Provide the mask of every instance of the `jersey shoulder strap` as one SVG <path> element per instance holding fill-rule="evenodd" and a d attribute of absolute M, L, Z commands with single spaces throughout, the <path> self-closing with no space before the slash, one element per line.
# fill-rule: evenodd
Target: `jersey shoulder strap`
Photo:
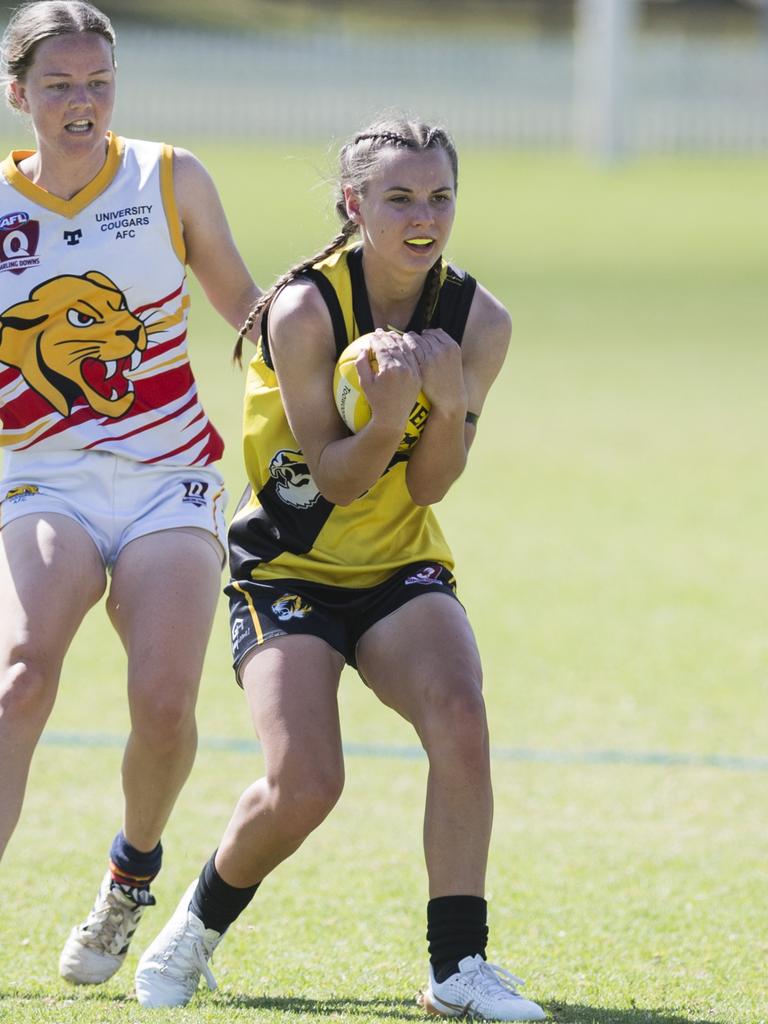
<path fill-rule="evenodd" d="M 310 268 L 297 275 L 296 280 L 305 279 L 313 282 L 317 287 L 328 309 L 331 318 L 337 357 L 349 344 L 344 317 L 340 301 L 332 284 L 322 272 L 314 268 Z M 268 327 L 268 318 L 269 308 L 261 317 L 260 333 L 262 354 L 265 363 L 270 369 L 274 370 L 270 349 Z"/>
<path fill-rule="evenodd" d="M 433 314 L 430 320 L 430 326 L 443 328 L 458 344 L 461 344 L 469 313 L 478 282 L 468 273 L 448 264 L 445 279 L 440 290 Z"/>

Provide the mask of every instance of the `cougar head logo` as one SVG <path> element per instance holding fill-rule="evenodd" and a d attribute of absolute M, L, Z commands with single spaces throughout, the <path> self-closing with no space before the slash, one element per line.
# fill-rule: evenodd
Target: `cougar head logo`
<path fill-rule="evenodd" d="M 312 606 L 301 597 L 297 595 L 285 594 L 271 605 L 272 609 L 280 620 L 284 621 L 293 618 L 305 618 L 312 610 Z"/>
<path fill-rule="evenodd" d="M 269 470 L 271 477 L 275 480 L 277 493 L 281 500 L 296 508 L 309 508 L 319 500 L 320 493 L 312 478 L 302 452 L 284 449 L 277 452 L 270 462 Z"/>
<path fill-rule="evenodd" d="M 125 297 L 117 285 L 101 272 L 91 271 L 81 276 L 62 275 L 44 282 L 33 289 L 28 298 L 0 313 L 0 361 L 19 370 L 30 387 L 43 397 L 63 416 L 69 415 L 78 399 L 84 399 L 95 412 L 114 419 L 124 415 L 131 407 L 135 398 L 133 383 L 125 376 L 126 371 L 137 369 L 147 345 L 147 332 L 143 323 L 128 309 Z"/>

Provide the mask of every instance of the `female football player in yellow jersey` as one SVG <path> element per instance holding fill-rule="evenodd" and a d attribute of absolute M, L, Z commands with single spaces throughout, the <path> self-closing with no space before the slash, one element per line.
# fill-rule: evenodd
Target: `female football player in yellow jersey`
<path fill-rule="evenodd" d="M 0 855 L 20 815 L 31 759 L 55 699 L 63 658 L 86 613 L 108 589 L 107 611 L 127 654 L 131 729 L 123 759 L 124 814 L 121 828 L 111 845 L 109 865 L 90 916 L 69 935 L 60 960 L 60 973 L 74 983 L 100 983 L 121 965 L 142 910 L 154 901 L 148 886 L 161 866 L 161 834 L 192 764 L 196 747 L 195 706 L 203 659 L 219 590 L 224 548 L 224 487 L 215 466 L 224 446 L 200 404 L 186 351 L 188 297 L 185 266 L 191 267 L 216 309 L 237 327 L 260 294 L 235 248 L 216 189 L 193 154 L 164 145 L 120 138 L 109 131 L 115 95 L 114 33 L 107 17 L 89 3 L 68 0 L 25 3 L 13 14 L 2 41 L 2 80 L 9 105 L 30 118 L 37 148 L 13 152 L 0 166 L 0 444 L 4 453 L 0 503 Z"/>
<path fill-rule="evenodd" d="M 185 894 L 172 918 L 141 959 L 136 978 L 138 999 L 149 1006 L 186 1004 L 203 974 L 214 984 L 207 961 L 228 926 L 249 902 L 261 880 L 294 851 L 331 810 L 342 791 L 344 771 L 337 702 L 338 681 L 345 662 L 355 667 L 378 699 L 411 722 L 429 758 L 424 843 L 430 897 L 428 905 L 429 979 L 421 997 L 425 1009 L 451 1017 L 465 1014 L 496 1020 L 543 1020 L 542 1008 L 518 994 L 519 979 L 486 961 L 487 924 L 484 888 L 492 815 L 488 733 L 479 653 L 465 611 L 456 598 L 451 554 L 431 510 L 463 471 L 487 394 L 502 365 L 510 338 L 510 315 L 490 293 L 442 259 L 456 211 L 457 157 L 446 131 L 407 119 L 385 119 L 365 129 L 342 149 L 337 209 L 344 227 L 327 248 L 290 271 L 256 304 L 243 329 L 249 330 L 260 320 L 261 340 L 249 370 L 246 392 L 244 449 L 250 485 L 230 530 L 230 604 L 235 673 L 245 692 L 265 758 L 266 774 L 244 792 L 214 856 Z M 366 336 L 378 369 L 364 352 L 356 363 L 372 412 L 368 425 L 351 435 L 337 413 L 332 386 L 335 362 L 349 341 Z M 420 390 L 432 405 L 421 439 L 402 450 L 404 427 Z"/>

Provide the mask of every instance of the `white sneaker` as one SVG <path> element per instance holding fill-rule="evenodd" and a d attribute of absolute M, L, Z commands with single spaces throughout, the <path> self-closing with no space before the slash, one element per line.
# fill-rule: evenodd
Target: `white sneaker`
<path fill-rule="evenodd" d="M 450 1017 L 467 1017 L 493 1021 L 533 1021 L 546 1019 L 546 1013 L 539 1005 L 522 997 L 516 989 L 525 983 L 505 969 L 487 962 L 478 954 L 461 960 L 458 965 L 459 971 L 440 983 L 436 982 L 430 964 L 428 988 L 419 995 L 418 1001 L 429 1013 Z"/>
<path fill-rule="evenodd" d="M 74 984 L 99 984 L 112 977 L 124 961 L 129 945 L 145 907 L 154 904 L 155 900 L 148 890 L 131 889 L 114 882 L 108 870 L 102 881 L 94 906 L 84 923 L 72 929 L 59 958 L 59 974 L 66 980 Z"/>
<path fill-rule="evenodd" d="M 191 1000 L 197 990 L 202 973 L 211 991 L 218 987 L 208 962 L 224 934 L 211 929 L 206 929 L 202 921 L 188 909 L 197 884 L 196 879 L 187 889 L 170 920 L 141 957 L 135 976 L 136 994 L 140 1005 L 150 1007 L 184 1006 Z"/>

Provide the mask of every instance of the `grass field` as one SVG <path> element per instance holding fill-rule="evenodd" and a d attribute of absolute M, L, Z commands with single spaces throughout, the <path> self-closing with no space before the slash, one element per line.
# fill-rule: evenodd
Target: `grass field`
<path fill-rule="evenodd" d="M 492 960 L 512 967 L 560 1024 L 762 1024 L 768 1022 L 768 633 L 766 626 L 768 480 L 766 471 L 768 349 L 766 161 L 644 158 L 607 173 L 565 157 L 486 152 L 465 154 L 451 254 L 507 302 L 516 323 L 511 357 L 483 416 L 469 469 L 439 510 L 458 559 L 460 589 L 483 649 L 495 756 L 496 822 L 489 876 Z M 120 813 L 119 764 L 126 727 L 122 656 L 100 610 L 89 617 L 65 666 L 60 699 L 34 765 L 25 813 L 0 870 L 0 1021 L 16 1024 L 131 1024 L 142 1019 L 185 1022 L 388 1021 L 420 1019 L 412 998 L 425 976 L 425 880 L 419 848 L 425 769 L 408 728 L 379 706 L 351 672 L 341 692 L 343 723 L 349 748 L 347 790 L 333 816 L 271 880 L 227 937 L 213 964 L 221 987 L 180 1011 L 141 1011 L 131 997 L 134 962 L 215 845 L 239 791 L 261 770 L 242 698 L 231 679 L 223 603 L 209 651 L 200 705 L 201 750 L 165 837 L 166 865 L 156 887 L 159 909 L 147 914 L 123 972 L 97 992 L 72 990 L 56 977 L 56 960 L 67 931 L 89 908 Z M 263 283 L 331 236 L 328 192 L 312 188 L 326 170 L 323 153 L 194 146 L 214 174 L 247 262 Z M 230 444 L 224 467 L 234 500 L 242 484 L 238 441 L 241 376 L 227 365 L 232 336 L 195 294 L 192 353 L 205 402 Z"/>

